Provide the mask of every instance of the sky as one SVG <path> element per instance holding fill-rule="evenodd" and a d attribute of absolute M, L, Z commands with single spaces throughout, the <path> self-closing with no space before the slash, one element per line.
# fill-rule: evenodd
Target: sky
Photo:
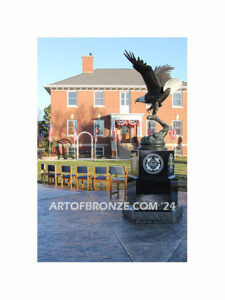
<path fill-rule="evenodd" d="M 44 108 L 50 104 L 50 96 L 42 86 L 82 73 L 82 56 L 87 55 L 91 52 L 94 57 L 94 69 L 101 68 L 132 68 L 131 64 L 123 54 L 125 49 L 132 52 L 154 68 L 159 65 L 168 64 L 175 68 L 171 73 L 172 77 L 187 81 L 187 38 L 171 38 L 167 37 L 165 38 L 38 38 L 38 112 L 43 111 Z"/>

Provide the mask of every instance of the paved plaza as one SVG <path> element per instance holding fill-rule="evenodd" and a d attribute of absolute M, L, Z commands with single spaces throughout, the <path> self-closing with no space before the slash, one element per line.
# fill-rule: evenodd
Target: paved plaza
<path fill-rule="evenodd" d="M 74 202 L 87 201 L 98 202 L 105 201 L 109 202 L 109 192 L 105 191 L 77 191 L 73 190 L 56 188 L 46 185 L 38 184 L 38 261 L 41 262 L 187 262 L 187 238 L 186 240 L 187 226 L 186 222 L 187 216 L 187 192 L 178 192 L 179 203 L 184 205 L 184 214 L 182 219 L 177 224 L 132 224 L 122 217 L 122 211 L 114 210 L 63 210 L 49 209 L 53 203 L 56 204 L 60 202 Z M 123 193 L 121 192 L 120 202 L 123 198 Z M 118 201 L 115 195 L 112 201 Z"/>

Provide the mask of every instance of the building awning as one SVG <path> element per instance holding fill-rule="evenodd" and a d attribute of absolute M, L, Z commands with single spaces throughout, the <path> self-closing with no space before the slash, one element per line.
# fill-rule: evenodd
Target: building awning
<path fill-rule="evenodd" d="M 137 120 L 116 120 L 115 122 L 117 126 L 123 127 L 124 126 L 130 126 L 134 127 L 135 125 L 139 125 L 139 121 Z"/>
<path fill-rule="evenodd" d="M 129 122 L 129 124 L 131 124 L 135 121 L 139 123 L 136 123 L 138 131 L 137 134 L 138 136 L 142 136 L 142 125 L 143 117 L 144 113 L 112 113 L 110 114 L 111 120 L 111 126 L 110 135 L 111 137 L 113 133 L 113 129 L 117 121 L 119 121 L 121 125 L 122 123 L 122 121 Z M 122 126 L 125 126 L 125 122 L 124 125 Z"/>

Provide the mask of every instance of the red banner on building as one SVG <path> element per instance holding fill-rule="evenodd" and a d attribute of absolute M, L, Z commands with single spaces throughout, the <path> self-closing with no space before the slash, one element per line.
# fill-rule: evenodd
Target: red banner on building
<path fill-rule="evenodd" d="M 117 140 L 116 128 L 114 125 L 113 132 L 113 140 L 116 144 Z"/>
<path fill-rule="evenodd" d="M 53 130 L 52 125 L 50 125 L 49 133 L 48 138 L 49 142 L 51 143 L 52 142 Z"/>
<path fill-rule="evenodd" d="M 97 139 L 98 129 L 96 126 L 94 133 L 94 137 L 95 143 L 97 143 Z"/>
<path fill-rule="evenodd" d="M 73 139 L 74 143 L 76 142 L 77 138 L 77 133 L 75 128 L 73 127 L 72 131 L 73 135 Z"/>
<path fill-rule="evenodd" d="M 127 121 L 129 123 L 127 124 L 133 127 L 136 125 L 138 125 L 138 121 L 136 120 L 131 120 Z"/>
<path fill-rule="evenodd" d="M 124 126 L 128 126 L 126 125 L 130 126 L 134 127 L 134 126 L 139 124 L 138 120 L 117 120 L 116 123 L 117 125 L 122 127 Z"/>

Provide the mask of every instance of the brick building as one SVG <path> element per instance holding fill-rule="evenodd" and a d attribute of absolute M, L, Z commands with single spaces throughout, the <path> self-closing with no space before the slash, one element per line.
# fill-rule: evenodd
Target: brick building
<path fill-rule="evenodd" d="M 143 136 L 148 135 L 150 126 L 151 132 L 160 130 L 161 126 L 153 121 L 147 120 L 146 104 L 140 103 L 135 103 L 135 99 L 142 96 L 147 92 L 145 84 L 140 74 L 135 69 L 93 69 L 93 55 L 82 57 L 83 72 L 80 74 L 55 83 L 43 86 L 51 96 L 51 120 L 54 133 L 53 139 L 64 145 L 68 152 L 72 151 L 73 136 L 71 128 L 76 127 L 78 134 L 84 131 L 86 131 L 94 135 L 94 128 L 98 126 L 98 131 L 97 152 L 99 155 L 110 156 L 114 153 L 114 143 L 112 140 L 112 134 L 113 126 L 116 127 L 118 138 L 118 151 L 121 156 L 126 154 L 126 151 L 136 147 Z M 164 122 L 176 129 L 177 135 L 175 140 L 171 140 L 169 133 L 165 139 L 167 147 L 169 149 L 181 144 L 182 146 L 183 155 L 187 155 L 187 85 L 184 81 L 181 90 L 170 95 L 163 104 L 157 114 Z M 79 139 L 80 149 L 90 149 L 91 139 L 89 135 L 82 134 Z"/>

